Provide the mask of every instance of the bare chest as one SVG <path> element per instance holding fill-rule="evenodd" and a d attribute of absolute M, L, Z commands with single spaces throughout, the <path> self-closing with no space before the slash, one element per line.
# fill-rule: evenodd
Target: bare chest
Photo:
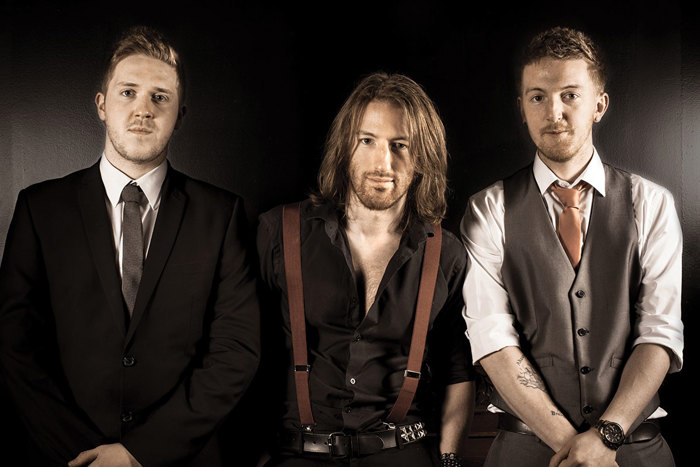
<path fill-rule="evenodd" d="M 350 236 L 348 237 L 356 279 L 358 292 L 362 295 L 360 303 L 364 303 L 364 310 L 366 314 L 376 299 L 377 292 L 387 266 L 397 249 L 399 244 L 400 236 L 393 236 L 379 241 L 353 240 Z"/>

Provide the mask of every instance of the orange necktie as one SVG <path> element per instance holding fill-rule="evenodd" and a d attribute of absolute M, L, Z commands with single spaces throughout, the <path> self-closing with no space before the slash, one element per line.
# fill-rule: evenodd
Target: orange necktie
<path fill-rule="evenodd" d="M 582 237 L 581 226 L 581 219 L 579 209 L 579 202 L 580 192 L 588 186 L 585 182 L 581 182 L 573 188 L 566 188 L 559 186 L 555 181 L 551 186 L 551 190 L 564 206 L 563 210 L 559 217 L 558 228 L 558 234 L 561 242 L 573 267 L 577 267 L 581 258 L 581 241 Z"/>

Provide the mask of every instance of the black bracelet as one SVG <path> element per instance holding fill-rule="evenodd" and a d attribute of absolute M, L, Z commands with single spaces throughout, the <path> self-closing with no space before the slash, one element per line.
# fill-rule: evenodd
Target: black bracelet
<path fill-rule="evenodd" d="M 462 467 L 462 460 L 457 454 L 453 453 L 443 453 L 440 458 L 442 467 Z"/>

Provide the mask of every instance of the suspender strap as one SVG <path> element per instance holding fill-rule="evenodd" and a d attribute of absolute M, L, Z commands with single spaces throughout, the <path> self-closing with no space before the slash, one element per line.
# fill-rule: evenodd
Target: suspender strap
<path fill-rule="evenodd" d="M 308 362 L 301 262 L 300 203 L 283 206 L 283 249 L 292 338 L 296 393 L 301 425 L 307 428 L 315 425 L 311 409 L 309 390 L 309 378 L 310 366 Z M 399 423 L 404 419 L 411 405 L 419 383 L 430 315 L 439 265 L 442 240 L 442 228 L 438 223 L 434 228 L 434 235 L 426 240 L 413 329 L 407 368 L 404 373 L 404 380 L 397 399 L 386 420 L 391 423 Z"/>
<path fill-rule="evenodd" d="M 283 206 L 283 249 L 290 316 L 290 322 L 292 337 L 294 368 L 294 375 L 297 398 L 297 403 L 302 426 L 307 427 L 315 425 L 311 409 L 309 390 L 309 377 L 310 367 L 308 363 L 306 339 L 306 325 L 304 309 L 301 258 L 300 212 L 300 203 Z"/>
<path fill-rule="evenodd" d="M 386 420 L 391 423 L 399 423 L 404 419 L 410 407 L 418 387 L 420 377 L 429 321 L 440 258 L 442 233 L 440 224 L 435 224 L 434 229 L 434 236 L 427 238 L 425 248 L 415 315 L 407 368 L 404 373 L 404 380 L 397 399 Z"/>

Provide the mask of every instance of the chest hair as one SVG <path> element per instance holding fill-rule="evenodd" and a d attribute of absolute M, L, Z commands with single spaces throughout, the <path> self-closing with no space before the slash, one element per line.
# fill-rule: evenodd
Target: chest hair
<path fill-rule="evenodd" d="M 378 238 L 358 238 L 349 234 L 348 238 L 357 284 L 358 293 L 362 294 L 360 301 L 365 304 L 364 312 L 367 313 L 376 299 L 376 294 L 387 266 L 397 249 L 401 238 L 400 234 L 393 234 L 382 236 Z"/>

